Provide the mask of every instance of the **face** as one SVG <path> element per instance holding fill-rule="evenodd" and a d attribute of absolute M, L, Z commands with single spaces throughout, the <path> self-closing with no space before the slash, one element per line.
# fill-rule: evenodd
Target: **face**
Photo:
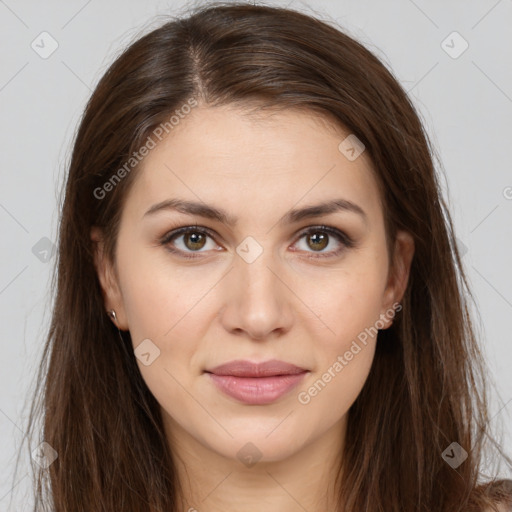
<path fill-rule="evenodd" d="M 406 285 L 413 246 L 409 235 L 400 232 L 394 247 L 398 270 L 393 273 L 387 251 L 382 206 L 367 151 L 354 160 L 338 146 L 350 134 L 314 115 L 288 110 L 255 120 L 234 107 L 197 107 L 146 156 L 126 199 L 119 230 L 115 266 L 100 258 L 97 264 L 107 309 L 115 309 L 119 328 L 129 330 L 143 379 L 161 406 L 169 438 L 187 438 L 215 453 L 234 460 L 252 442 L 264 462 L 281 460 L 315 443 L 333 429 L 342 432 L 346 416 L 369 374 L 376 343 L 376 330 L 389 327 Z"/>

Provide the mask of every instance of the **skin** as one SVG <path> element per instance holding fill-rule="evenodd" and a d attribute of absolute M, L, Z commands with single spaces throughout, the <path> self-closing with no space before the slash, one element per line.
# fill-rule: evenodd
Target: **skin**
<path fill-rule="evenodd" d="M 306 510 L 333 510 L 334 478 L 344 443 L 347 413 L 367 379 L 375 351 L 376 337 L 369 337 L 365 346 L 306 404 L 300 403 L 297 396 L 312 386 L 348 350 L 361 332 L 385 318 L 380 328 L 389 328 L 393 318 L 385 315 L 404 295 L 415 245 L 409 233 L 399 232 L 394 246 L 396 266 L 392 267 L 386 248 L 386 236 L 379 192 L 367 152 L 350 162 L 337 147 L 349 133 L 315 114 L 290 110 L 250 118 L 236 106 L 209 107 L 197 106 L 144 160 L 124 205 L 117 243 L 117 258 L 114 265 L 103 256 L 101 231 L 94 228 L 90 234 L 97 244 L 96 263 L 107 310 L 116 310 L 118 328 L 130 331 L 134 349 L 147 338 L 161 353 L 148 367 L 137 359 L 141 374 L 162 408 L 166 431 L 183 489 L 181 510 L 211 511 L 260 511 L 263 503 L 267 512 L 296 512 Z M 310 370 L 298 387 L 269 405 L 245 405 L 219 391 L 203 370 L 238 358 L 258 362 L 276 358 Z M 166 210 L 144 215 L 155 204 L 177 197 L 216 206 L 239 219 L 234 227 L 195 215 Z M 366 213 L 367 219 L 351 211 L 340 211 L 282 226 L 277 222 L 290 210 L 336 198 L 343 198 L 358 204 Z M 188 260 L 170 252 L 159 240 L 174 228 L 196 225 L 209 228 L 216 234 L 201 247 L 182 234 L 167 245 L 199 258 Z M 349 235 L 356 243 L 350 249 L 330 234 L 326 245 L 301 235 L 306 227 L 328 225 Z M 258 242 L 264 252 L 250 264 L 235 251 L 248 235 Z M 247 443 L 257 446 L 262 459 L 249 468 L 236 455 L 242 449 L 250 453 Z M 307 258 L 322 253 L 326 258 Z"/>

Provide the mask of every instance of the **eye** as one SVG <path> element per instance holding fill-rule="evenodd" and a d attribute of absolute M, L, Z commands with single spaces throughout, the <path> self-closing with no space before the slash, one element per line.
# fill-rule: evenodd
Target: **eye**
<path fill-rule="evenodd" d="M 310 252 L 306 249 L 310 248 L 313 249 L 313 253 L 320 253 L 318 254 L 312 254 L 307 257 L 312 258 L 322 258 L 338 256 L 343 250 L 354 246 L 354 241 L 344 233 L 335 228 L 333 228 L 326 226 L 309 227 L 306 231 L 302 232 L 298 241 L 305 240 L 306 252 Z M 325 248 L 333 245 L 336 247 L 329 251 L 324 251 Z M 335 244 L 331 243 L 332 239 L 335 239 L 336 243 Z"/>
<path fill-rule="evenodd" d="M 216 244 L 212 242 L 208 248 L 208 239 L 213 242 L 214 238 L 213 232 L 207 228 L 194 225 L 196 226 L 186 226 L 172 231 L 167 234 L 161 239 L 160 243 L 165 246 L 171 252 L 188 259 L 196 258 L 201 256 L 192 253 L 201 253 L 210 250 L 218 250 Z M 324 226 L 313 226 L 302 232 L 297 241 L 305 240 L 306 249 L 297 249 L 307 252 L 313 252 L 307 257 L 312 258 L 320 258 L 333 257 L 339 255 L 343 250 L 354 246 L 354 242 L 349 236 L 335 228 Z M 324 251 L 325 248 L 333 245 L 332 239 L 336 240 L 335 248 L 328 251 Z M 309 247 L 313 251 L 308 251 Z"/>
<path fill-rule="evenodd" d="M 188 254 L 187 253 L 188 251 L 197 253 L 198 252 L 206 252 L 201 250 L 202 248 L 212 249 L 207 247 L 207 239 L 213 240 L 213 236 L 209 229 L 201 227 L 197 226 L 186 226 L 175 230 L 169 233 L 161 240 L 161 244 L 166 246 L 171 252 L 181 254 L 186 258 L 193 258 L 197 256 Z M 217 246 L 213 243 L 213 249 Z"/>

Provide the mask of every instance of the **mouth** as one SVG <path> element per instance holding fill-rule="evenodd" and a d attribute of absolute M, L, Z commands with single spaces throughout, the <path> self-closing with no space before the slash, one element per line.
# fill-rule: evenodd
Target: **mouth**
<path fill-rule="evenodd" d="M 263 405 L 272 403 L 287 394 L 301 382 L 309 370 L 283 361 L 271 360 L 261 363 L 253 363 L 249 361 L 236 360 L 216 367 L 205 372 L 220 391 L 240 402 L 251 405 Z"/>

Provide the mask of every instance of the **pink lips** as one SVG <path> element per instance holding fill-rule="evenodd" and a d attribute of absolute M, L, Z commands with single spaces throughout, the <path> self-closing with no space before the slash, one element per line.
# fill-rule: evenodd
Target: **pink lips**
<path fill-rule="evenodd" d="M 206 371 L 217 387 L 226 394 L 244 403 L 254 405 L 262 405 L 272 403 L 298 385 L 308 370 L 282 361 L 272 360 L 261 363 L 253 363 L 249 361 L 236 360 Z"/>

